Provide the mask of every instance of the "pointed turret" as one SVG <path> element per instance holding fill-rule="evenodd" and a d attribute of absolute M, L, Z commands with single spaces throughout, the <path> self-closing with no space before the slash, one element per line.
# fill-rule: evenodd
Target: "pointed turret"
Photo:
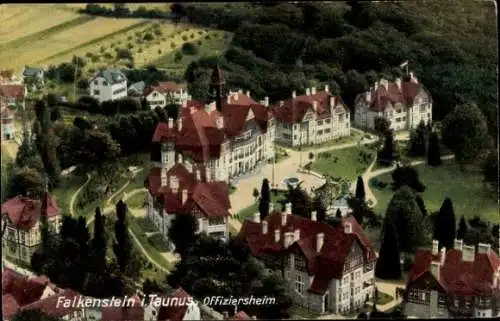
<path fill-rule="evenodd" d="M 211 98 L 215 100 L 216 104 L 217 111 L 221 111 L 223 86 L 225 83 L 223 76 L 218 62 L 213 70 L 211 76 L 210 91 L 212 96 Z"/>

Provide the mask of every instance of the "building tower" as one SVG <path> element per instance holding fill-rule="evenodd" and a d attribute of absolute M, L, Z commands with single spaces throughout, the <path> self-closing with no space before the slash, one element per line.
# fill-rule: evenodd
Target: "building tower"
<path fill-rule="evenodd" d="M 223 90 L 223 86 L 225 83 L 223 76 L 218 63 L 217 64 L 213 70 L 212 73 L 211 77 L 210 90 L 211 99 L 215 100 L 217 110 L 221 112 Z"/>

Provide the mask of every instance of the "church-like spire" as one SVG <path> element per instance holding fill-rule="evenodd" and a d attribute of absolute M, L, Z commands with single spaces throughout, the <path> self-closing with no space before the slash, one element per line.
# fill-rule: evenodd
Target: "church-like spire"
<path fill-rule="evenodd" d="M 215 100 L 216 104 L 217 111 L 221 111 L 222 101 L 223 86 L 225 83 L 223 76 L 218 62 L 212 72 L 210 86 L 211 98 Z"/>

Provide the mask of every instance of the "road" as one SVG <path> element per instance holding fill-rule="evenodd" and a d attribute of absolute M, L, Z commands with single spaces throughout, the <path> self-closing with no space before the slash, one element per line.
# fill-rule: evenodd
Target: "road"
<path fill-rule="evenodd" d="M 76 198 L 83 189 L 90 181 L 92 176 L 91 175 L 87 173 L 87 179 L 85 183 L 73 194 L 70 200 L 69 208 L 70 210 L 70 215 L 72 216 L 76 216 L 74 209 L 74 205 Z"/>

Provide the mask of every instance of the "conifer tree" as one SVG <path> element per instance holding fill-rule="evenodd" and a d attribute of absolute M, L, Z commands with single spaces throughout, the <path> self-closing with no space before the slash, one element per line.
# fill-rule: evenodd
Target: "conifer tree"
<path fill-rule="evenodd" d="M 427 131 L 427 129 L 423 121 L 421 121 L 415 130 L 411 130 L 410 137 L 408 155 L 414 157 L 421 156 L 425 156 L 426 154 Z"/>
<path fill-rule="evenodd" d="M 456 236 L 456 222 L 455 215 L 452 202 L 450 198 L 446 198 L 443 202 L 439 212 L 437 214 L 434 221 L 434 231 L 433 238 L 439 241 L 440 247 L 444 247 L 448 249 L 453 248 L 454 244 L 454 240 Z"/>
<path fill-rule="evenodd" d="M 340 208 L 338 208 L 336 212 L 336 217 L 338 218 L 342 218 L 342 214 L 340 210 Z"/>
<path fill-rule="evenodd" d="M 429 143 L 427 155 L 427 159 L 428 165 L 433 166 L 439 166 L 442 164 L 441 155 L 440 144 L 438 135 L 435 131 L 430 135 L 429 142 Z"/>
<path fill-rule="evenodd" d="M 120 270 L 120 272 L 124 273 L 131 256 L 131 246 L 132 246 L 128 232 L 126 220 L 126 216 L 127 208 L 126 204 L 121 200 L 116 204 L 117 221 L 115 223 L 115 235 L 116 241 L 113 246 L 113 248 Z"/>
<path fill-rule="evenodd" d="M 386 220 L 384 228 L 384 235 L 382 244 L 376 266 L 375 271 L 375 276 L 381 279 L 388 280 L 399 280 L 401 277 L 401 273 L 400 254 L 397 235 L 396 230 L 393 224 L 388 220 Z"/>
<path fill-rule="evenodd" d="M 464 216 L 462 216 L 460 220 L 456 238 L 462 240 L 466 238 L 468 231 L 468 226 L 465 220 Z"/>
<path fill-rule="evenodd" d="M 91 241 L 91 249 L 92 261 L 94 268 L 94 272 L 98 274 L 104 273 L 106 261 L 106 250 L 107 244 L 105 232 L 104 222 L 104 218 L 99 207 L 97 207 L 95 211 L 94 224 L 94 233 L 93 237 Z"/>
<path fill-rule="evenodd" d="M 270 189 L 269 185 L 269 181 L 268 179 L 264 179 L 262 183 L 261 191 L 260 192 L 259 211 L 261 218 L 261 220 L 265 219 L 269 214 L 269 207 L 271 199 Z"/>
<path fill-rule="evenodd" d="M 364 184 L 363 180 L 361 176 L 358 176 L 356 186 L 355 196 L 358 200 L 363 201 L 365 200 L 365 193 Z"/>

